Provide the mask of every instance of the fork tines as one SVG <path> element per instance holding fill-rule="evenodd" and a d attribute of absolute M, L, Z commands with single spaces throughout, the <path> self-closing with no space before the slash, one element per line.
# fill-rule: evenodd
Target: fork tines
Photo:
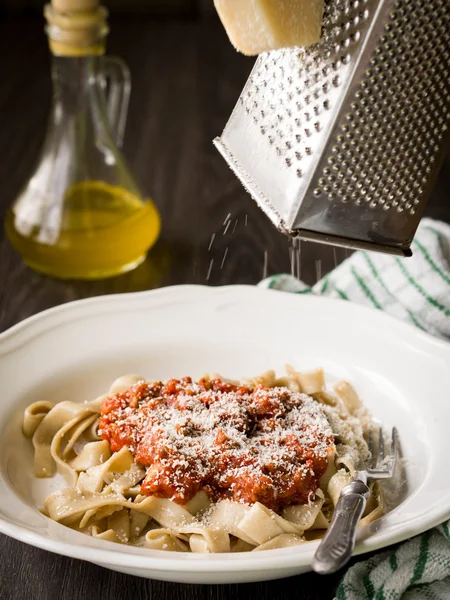
<path fill-rule="evenodd" d="M 375 437 L 374 433 L 371 429 L 368 434 L 368 444 L 371 455 L 371 462 L 370 466 L 367 470 L 367 477 L 374 479 L 386 479 L 392 477 L 395 470 L 398 451 L 398 434 L 397 429 L 393 426 L 390 443 L 390 451 L 386 455 L 384 435 L 382 428 L 378 427 L 378 433 Z M 378 439 L 375 447 L 374 437 Z"/>

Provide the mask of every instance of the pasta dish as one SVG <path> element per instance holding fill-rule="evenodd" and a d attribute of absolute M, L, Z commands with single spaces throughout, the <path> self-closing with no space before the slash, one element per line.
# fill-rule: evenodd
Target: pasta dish
<path fill-rule="evenodd" d="M 190 377 L 151 382 L 130 374 L 114 381 L 107 395 L 86 403 L 37 401 L 24 410 L 23 434 L 31 439 L 34 449 L 34 473 L 36 477 L 52 477 L 57 472 L 64 476 L 68 486 L 51 494 L 46 498 L 42 512 L 52 520 L 100 539 L 154 549 L 183 552 L 227 552 L 258 551 L 296 545 L 320 537 L 328 526 L 341 491 L 370 457 L 364 437 L 370 427 L 368 415 L 350 384 L 342 380 L 328 391 L 322 369 L 300 373 L 287 365 L 287 375 L 278 379 L 273 370 L 253 379 L 234 381 L 211 375 L 194 382 Z M 380 517 L 383 509 L 379 485 L 374 483 L 361 525 Z"/>

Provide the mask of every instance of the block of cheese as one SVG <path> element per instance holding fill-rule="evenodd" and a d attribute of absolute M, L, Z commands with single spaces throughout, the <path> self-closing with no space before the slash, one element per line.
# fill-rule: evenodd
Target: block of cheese
<path fill-rule="evenodd" d="M 231 42 L 237 50 L 248 56 L 253 56 L 264 52 L 282 48 L 297 46 L 308 46 L 320 40 L 323 15 L 323 0 L 214 0 L 215 7 Z"/>

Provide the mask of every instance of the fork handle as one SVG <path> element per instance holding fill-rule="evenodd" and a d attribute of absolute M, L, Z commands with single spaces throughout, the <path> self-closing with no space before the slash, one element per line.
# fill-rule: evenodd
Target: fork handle
<path fill-rule="evenodd" d="M 356 479 L 342 489 L 340 497 L 335 508 L 331 523 L 314 557 L 312 567 L 317 573 L 324 574 L 334 573 L 348 562 L 352 554 L 355 545 L 357 526 L 364 512 L 369 493 L 369 487 L 363 482 Z"/>

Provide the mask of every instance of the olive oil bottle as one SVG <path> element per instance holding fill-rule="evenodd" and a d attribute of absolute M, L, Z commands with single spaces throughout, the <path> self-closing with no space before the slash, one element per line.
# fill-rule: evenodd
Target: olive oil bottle
<path fill-rule="evenodd" d="M 159 213 L 151 200 L 144 199 L 120 152 L 126 119 L 130 89 L 130 78 L 127 66 L 119 59 L 104 55 L 107 30 L 106 11 L 92 0 L 54 0 L 52 5 L 46 5 L 47 30 L 52 57 L 53 100 L 47 132 L 36 168 L 6 216 L 6 229 L 8 237 L 27 265 L 39 272 L 59 278 L 93 279 L 109 277 L 132 269 L 144 260 L 149 249 L 156 242 L 160 229 Z"/>

